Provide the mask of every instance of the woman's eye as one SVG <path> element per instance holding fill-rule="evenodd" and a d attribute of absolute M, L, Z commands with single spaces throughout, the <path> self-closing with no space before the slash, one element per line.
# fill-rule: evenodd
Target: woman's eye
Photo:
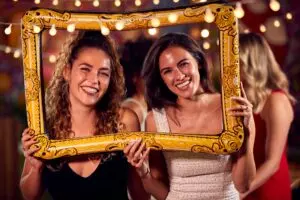
<path fill-rule="evenodd" d="M 104 76 L 109 77 L 109 74 L 107 73 L 99 73 Z"/>
<path fill-rule="evenodd" d="M 166 74 L 168 74 L 172 71 L 170 70 L 164 70 L 163 72 L 164 76 Z"/>
<path fill-rule="evenodd" d="M 84 67 L 80 69 L 83 71 L 88 72 L 91 70 L 88 68 Z"/>
<path fill-rule="evenodd" d="M 181 65 L 179 66 L 184 67 L 188 66 L 189 63 L 187 62 L 182 63 Z"/>

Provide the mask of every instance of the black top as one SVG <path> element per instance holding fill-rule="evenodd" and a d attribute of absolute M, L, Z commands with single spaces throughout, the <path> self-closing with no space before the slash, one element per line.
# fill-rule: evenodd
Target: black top
<path fill-rule="evenodd" d="M 77 200 L 97 200 L 128 200 L 127 189 L 128 164 L 126 158 L 121 154 L 117 153 L 116 155 L 112 156 L 112 158 L 100 163 L 94 172 L 89 176 L 85 178 L 77 174 L 71 169 L 66 162 L 59 171 L 52 171 L 46 167 L 43 171 L 43 183 L 45 188 L 48 189 L 49 193 L 54 200 L 64 200 L 68 199 Z"/>

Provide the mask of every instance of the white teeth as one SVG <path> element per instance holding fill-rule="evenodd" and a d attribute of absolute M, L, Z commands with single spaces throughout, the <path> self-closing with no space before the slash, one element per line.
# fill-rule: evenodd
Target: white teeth
<path fill-rule="evenodd" d="M 188 80 L 184 82 L 177 85 L 178 88 L 182 88 L 190 83 L 190 81 Z"/>
<path fill-rule="evenodd" d="M 99 90 L 95 88 L 89 87 L 82 87 L 83 90 L 89 93 L 92 93 L 93 94 L 98 92 Z"/>

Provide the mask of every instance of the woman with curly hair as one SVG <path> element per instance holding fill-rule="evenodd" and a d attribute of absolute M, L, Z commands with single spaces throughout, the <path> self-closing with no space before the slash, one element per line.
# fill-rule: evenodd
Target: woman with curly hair
<path fill-rule="evenodd" d="M 46 120 L 49 139 L 64 139 L 80 137 L 88 137 L 96 135 L 121 131 L 139 131 L 138 117 L 130 110 L 119 108 L 124 92 L 124 81 L 123 74 L 115 48 L 110 38 L 102 35 L 96 31 L 80 31 L 68 40 L 63 47 L 58 59 L 54 74 L 46 91 Z M 85 155 L 51 161 L 48 164 L 32 155 L 40 148 L 30 148 L 31 145 L 36 145 L 34 138 L 33 130 L 27 129 L 22 133 L 22 139 L 25 161 L 20 183 L 21 190 L 25 199 L 38 199 L 42 196 L 44 189 L 48 190 L 53 199 L 128 199 L 127 185 L 133 199 L 142 199 L 144 194 L 142 188 L 137 188 L 139 180 L 132 180 L 139 176 L 134 175 L 135 170 L 131 170 L 122 152 L 102 153 L 92 155 Z M 131 190 L 133 183 L 135 184 L 135 190 Z"/>
<path fill-rule="evenodd" d="M 280 68 L 269 45 L 263 37 L 255 33 L 240 34 L 240 54 L 241 78 L 244 84 L 245 90 L 250 102 L 253 104 L 254 118 L 257 132 L 254 145 L 254 154 L 257 170 L 257 174 L 251 182 L 249 190 L 245 193 L 241 193 L 241 197 L 250 200 L 266 200 L 270 199 L 275 200 L 287 200 L 291 199 L 291 184 L 286 154 L 286 143 L 291 123 L 294 117 L 292 105 L 295 103 L 295 98 L 289 93 L 289 84 L 286 76 Z"/>

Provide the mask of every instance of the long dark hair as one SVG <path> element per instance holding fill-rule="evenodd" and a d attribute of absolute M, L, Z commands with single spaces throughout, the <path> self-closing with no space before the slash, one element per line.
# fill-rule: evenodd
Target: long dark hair
<path fill-rule="evenodd" d="M 195 58 L 197 62 L 200 75 L 200 83 L 204 90 L 204 91 L 209 92 L 213 91 L 212 87 L 208 79 L 207 64 L 204 54 L 199 46 L 196 41 L 187 35 L 182 33 L 168 33 L 161 37 L 153 44 L 148 53 L 145 59 L 142 71 L 142 76 L 144 79 L 146 88 L 145 92 L 145 96 L 147 103 L 150 108 L 155 108 L 160 109 L 165 106 L 176 106 L 177 95 L 171 92 L 162 80 L 159 69 L 159 60 L 161 53 L 169 47 L 173 46 L 177 46 L 183 48 L 191 54 Z"/>

